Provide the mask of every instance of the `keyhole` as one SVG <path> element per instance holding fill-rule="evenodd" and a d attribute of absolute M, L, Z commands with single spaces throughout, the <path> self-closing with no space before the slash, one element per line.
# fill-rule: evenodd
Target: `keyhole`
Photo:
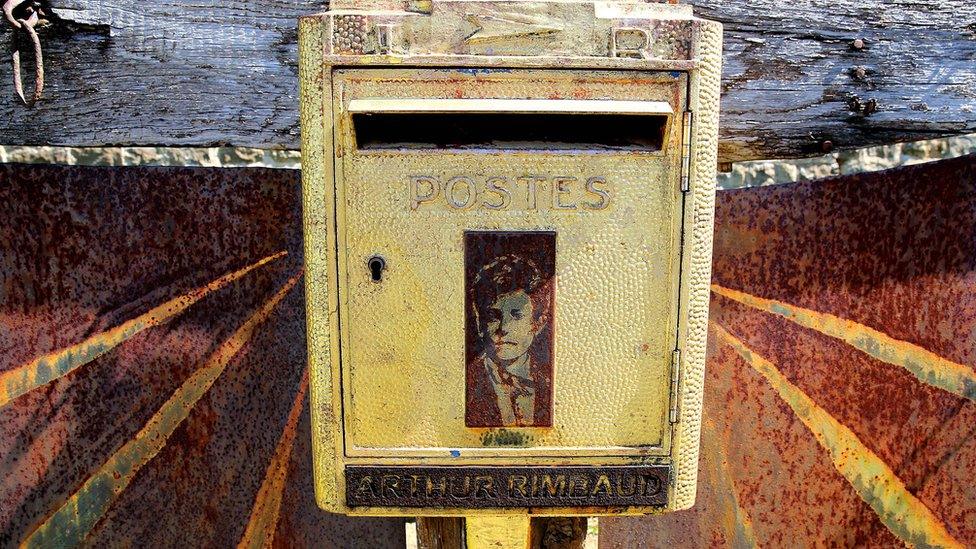
<path fill-rule="evenodd" d="M 382 280 L 383 272 L 386 268 L 385 260 L 379 256 L 374 256 L 369 259 L 367 264 L 371 274 L 372 281 L 377 282 L 381 282 Z"/>

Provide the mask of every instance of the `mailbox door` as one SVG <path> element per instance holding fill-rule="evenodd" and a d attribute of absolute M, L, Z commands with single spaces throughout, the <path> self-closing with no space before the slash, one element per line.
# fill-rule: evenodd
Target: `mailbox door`
<path fill-rule="evenodd" d="M 671 362 L 678 330 L 683 203 L 680 182 L 682 124 L 687 80 L 685 73 L 539 70 L 336 69 L 334 84 L 342 383 L 345 456 L 349 458 L 433 458 L 433 462 L 504 457 L 667 456 L 670 451 Z"/>

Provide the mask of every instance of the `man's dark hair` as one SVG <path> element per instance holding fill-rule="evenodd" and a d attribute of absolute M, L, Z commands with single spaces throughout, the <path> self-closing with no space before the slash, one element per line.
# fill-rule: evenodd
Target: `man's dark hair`
<path fill-rule="evenodd" d="M 533 299 L 534 320 L 538 320 L 546 310 L 538 300 L 537 293 L 544 284 L 542 273 L 534 263 L 517 255 L 505 255 L 497 258 L 483 267 L 476 275 L 471 290 L 479 330 L 484 330 L 485 314 L 499 296 L 521 290 Z"/>

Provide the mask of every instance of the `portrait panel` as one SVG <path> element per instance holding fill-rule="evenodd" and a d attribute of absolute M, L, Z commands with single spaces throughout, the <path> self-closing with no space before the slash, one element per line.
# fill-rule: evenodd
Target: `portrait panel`
<path fill-rule="evenodd" d="M 511 427 L 552 427 L 553 362 L 556 232 L 465 232 L 466 358 L 466 426 L 478 428 Z"/>

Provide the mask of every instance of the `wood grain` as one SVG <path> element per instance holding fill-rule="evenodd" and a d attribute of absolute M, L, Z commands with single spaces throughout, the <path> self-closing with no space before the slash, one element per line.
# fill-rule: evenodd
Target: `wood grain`
<path fill-rule="evenodd" d="M 44 99 L 31 111 L 16 102 L 6 65 L 0 68 L 5 93 L 0 104 L 0 140 L 4 144 L 93 146 L 116 145 L 208 146 L 223 145 L 294 149 L 298 147 L 296 17 L 325 9 L 327 2 L 307 0 L 264 0 L 205 3 L 167 0 L 134 3 L 120 0 L 52 0 L 53 22 L 40 31 L 44 46 L 47 83 Z M 967 0 L 949 0 L 927 3 L 905 0 L 869 0 L 839 4 L 815 0 L 695 0 L 698 14 L 725 23 L 726 35 L 721 161 L 815 155 L 831 148 L 848 148 L 976 132 L 976 7 Z M 6 27 L 0 34 L 0 50 L 7 51 L 12 34 Z"/>
<path fill-rule="evenodd" d="M 463 549 L 465 544 L 463 536 L 464 522 L 463 518 L 437 517 L 417 518 L 418 549 Z"/>
<path fill-rule="evenodd" d="M 924 2 L 905 0 L 873 0 L 854 2 L 825 2 L 821 0 L 695 0 L 698 15 L 725 23 L 725 48 L 723 75 L 723 139 L 720 156 L 724 159 L 791 157 L 818 154 L 830 148 L 848 148 L 905 141 L 976 131 L 976 5 L 967 0 Z"/>
<path fill-rule="evenodd" d="M 557 517 L 553 518 L 536 518 L 532 519 L 531 549 L 583 549 L 587 535 L 587 519 L 583 517 Z"/>

